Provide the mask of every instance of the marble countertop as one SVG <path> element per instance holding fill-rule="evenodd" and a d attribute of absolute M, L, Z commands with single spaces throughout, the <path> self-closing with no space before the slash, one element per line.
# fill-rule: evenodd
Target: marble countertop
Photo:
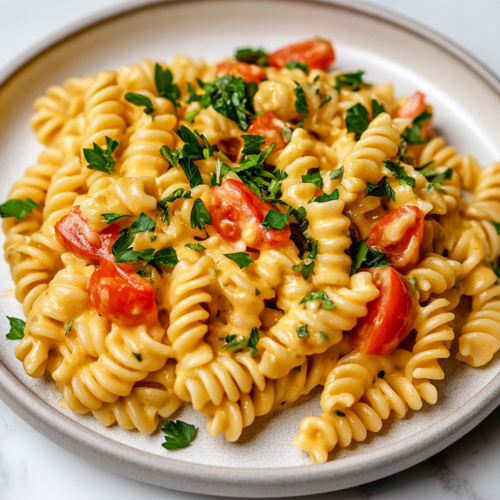
<path fill-rule="evenodd" d="M 5 500 L 37 499 L 108 500 L 115 497 L 121 500 L 199 500 L 215 498 L 166 490 L 125 478 L 99 468 L 73 455 L 49 441 L 30 427 L 0 400 L 0 499 Z M 307 498 L 317 500 L 329 499 L 350 500 L 374 499 L 379 500 L 463 499 L 492 500 L 500 498 L 500 407 L 466 436 L 439 454 L 420 464 L 393 476 L 352 489 Z M 390 9 L 431 28 L 457 43 L 500 75 L 500 57 L 498 59 L 500 7 L 498 0 L 395 0 L 371 0 L 369 3 Z M 117 0 L 0 0 L 0 69 L 4 68 L 20 54 L 43 38 L 76 20 L 100 10 L 125 2 Z"/>

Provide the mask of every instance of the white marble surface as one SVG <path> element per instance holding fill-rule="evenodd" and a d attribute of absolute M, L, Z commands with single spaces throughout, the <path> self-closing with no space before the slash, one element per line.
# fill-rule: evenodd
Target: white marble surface
<path fill-rule="evenodd" d="M 152 500 L 160 499 L 177 500 L 201 500 L 208 497 L 165 490 L 124 478 L 96 467 L 56 446 L 32 429 L 0 401 L 0 499 L 5 500 L 37 499 L 106 500 L 110 498 Z M 378 499 L 460 499 L 491 500 L 500 498 L 500 408 L 472 432 L 444 451 L 423 463 L 391 477 L 363 486 L 340 492 L 310 497 L 319 500 L 332 498 L 345 500 Z M 373 0 L 369 3 L 392 9 L 438 31 L 462 46 L 500 75 L 500 60 L 497 55 L 500 44 L 500 2 L 496 0 L 418 0 Z M 123 2 L 119 0 L 14 0 L 0 0 L 0 70 L 25 50 L 46 36 L 82 17 Z"/>

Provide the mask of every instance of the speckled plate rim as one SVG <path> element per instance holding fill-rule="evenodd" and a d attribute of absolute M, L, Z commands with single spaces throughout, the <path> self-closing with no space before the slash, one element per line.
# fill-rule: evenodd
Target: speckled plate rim
<path fill-rule="evenodd" d="M 144 482 L 181 491 L 236 497 L 272 497 L 304 495 L 338 490 L 372 481 L 400 471 L 422 461 L 448 446 L 468 432 L 497 407 L 500 396 L 500 374 L 491 380 L 487 386 L 457 410 L 430 428 L 421 431 L 402 441 L 362 455 L 320 465 L 266 469 L 239 469 L 188 463 L 138 450 L 93 432 L 51 407 L 25 386 L 0 361 L 0 398 L 18 415 L 30 425 L 49 439 L 69 451 L 113 472 Z M 493 73 L 463 50 L 441 36 L 413 22 L 376 7 L 344 0 L 305 0 L 370 16 L 403 28 L 443 49 L 472 70 L 491 86 L 500 98 L 500 82 Z M 77 22 L 49 37 L 17 58 L 0 73 L 0 89 L 27 64 L 51 49 L 89 28 L 122 15 L 162 3 L 176 3 L 180 1 L 210 1 L 206 0 L 142 0 L 112 8 Z M 299 0 L 280 0 L 287 4 Z"/>

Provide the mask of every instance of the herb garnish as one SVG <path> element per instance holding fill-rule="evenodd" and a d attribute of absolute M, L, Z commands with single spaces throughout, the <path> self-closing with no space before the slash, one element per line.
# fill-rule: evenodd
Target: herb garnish
<path fill-rule="evenodd" d="M 360 267 L 386 267 L 390 266 L 385 253 L 379 252 L 369 247 L 366 242 L 368 238 L 365 239 L 353 244 L 350 249 L 352 261 L 351 270 L 351 275 L 356 273 Z"/>
<path fill-rule="evenodd" d="M 319 96 L 321 100 L 319 105 L 318 108 L 319 109 L 320 109 L 329 102 L 331 101 L 332 97 L 330 94 L 320 94 L 320 96 Z"/>
<path fill-rule="evenodd" d="M 338 189 L 336 189 L 330 194 L 323 193 L 322 195 L 315 197 L 311 198 L 308 202 L 309 204 L 315 202 L 322 203 L 330 201 L 334 201 L 339 199 L 339 193 Z"/>
<path fill-rule="evenodd" d="M 0 206 L 0 218 L 16 217 L 17 221 L 22 221 L 26 216 L 32 213 L 33 209 L 37 209 L 41 207 L 30 198 L 27 198 L 23 200 L 17 199 L 11 199 L 1 205 Z"/>
<path fill-rule="evenodd" d="M 390 171 L 394 173 L 394 177 L 399 180 L 398 181 L 400 185 L 408 185 L 414 188 L 415 186 L 415 179 L 406 174 L 404 167 L 401 166 L 399 160 L 397 163 L 387 160 L 382 161 Z"/>
<path fill-rule="evenodd" d="M 175 167 L 179 166 L 179 161 L 180 151 L 177 149 L 171 150 L 168 146 L 164 145 L 160 148 L 160 152 L 169 162 L 171 166 Z"/>
<path fill-rule="evenodd" d="M 289 217 L 293 212 L 293 207 L 289 207 L 289 209 L 286 213 L 282 213 L 277 211 L 271 210 L 267 213 L 264 219 L 261 223 L 268 231 L 272 228 L 282 231 L 288 222 Z"/>
<path fill-rule="evenodd" d="M 73 322 L 74 321 L 70 320 L 66 322 L 65 328 L 64 335 L 67 336 L 67 334 L 71 332 L 72 328 Z"/>
<path fill-rule="evenodd" d="M 191 197 L 191 191 L 186 190 L 183 188 L 178 188 L 165 198 L 159 201 L 158 203 L 162 203 L 162 204 L 167 202 L 171 203 L 177 200 L 182 198 L 186 199 L 190 199 Z"/>
<path fill-rule="evenodd" d="M 240 136 L 244 141 L 244 146 L 241 152 L 243 156 L 244 155 L 258 155 L 260 154 L 265 141 L 265 135 L 258 135 L 244 134 Z"/>
<path fill-rule="evenodd" d="M 424 110 L 416 117 L 412 120 L 411 128 L 406 128 L 406 129 L 401 136 L 408 144 L 425 144 L 430 141 L 422 140 L 422 126 L 424 122 L 428 121 L 432 117 L 432 113 L 426 110 Z"/>
<path fill-rule="evenodd" d="M 123 218 L 127 217 L 131 217 L 131 215 L 125 214 L 107 213 L 105 214 L 101 214 L 101 215 L 104 219 L 108 225 L 109 225 Z"/>
<path fill-rule="evenodd" d="M 342 179 L 344 172 L 344 168 L 343 166 L 339 168 L 338 168 L 332 172 L 331 176 L 329 177 L 333 180 L 337 178 L 338 178 Z"/>
<path fill-rule="evenodd" d="M 291 70 L 296 68 L 301 69 L 306 75 L 309 71 L 309 67 L 307 63 L 300 62 L 293 60 L 289 62 L 288 62 L 285 67 Z"/>
<path fill-rule="evenodd" d="M 192 228 L 196 228 L 203 229 L 206 224 L 212 225 L 212 221 L 210 215 L 203 202 L 199 197 L 194 202 L 191 213 L 190 220 L 190 224 Z"/>
<path fill-rule="evenodd" d="M 419 172 L 426 176 L 430 184 L 440 191 L 444 191 L 442 184 L 446 180 L 452 179 L 453 171 L 450 167 L 447 170 L 437 176 L 437 169 L 426 169 L 426 172 L 421 171 Z"/>
<path fill-rule="evenodd" d="M 189 243 L 184 245 L 186 246 L 186 247 L 199 252 L 206 250 L 206 247 L 198 243 Z"/>
<path fill-rule="evenodd" d="M 365 192 L 365 197 L 371 196 L 378 197 L 388 196 L 394 203 L 395 201 L 395 196 L 396 196 L 395 192 L 389 184 L 385 178 L 375 184 L 370 181 L 368 183 Z"/>
<path fill-rule="evenodd" d="M 496 222 L 492 220 L 490 220 L 491 224 L 495 227 L 496 230 L 498 235 L 500 235 L 500 222 Z"/>
<path fill-rule="evenodd" d="M 360 89 L 363 83 L 363 79 L 364 71 L 359 71 L 354 73 L 347 73 L 341 74 L 336 76 L 336 83 L 334 87 L 339 94 L 342 88 L 351 88 L 354 92 Z"/>
<path fill-rule="evenodd" d="M 174 130 L 177 136 L 185 143 L 182 149 L 182 154 L 183 158 L 190 158 L 194 160 L 203 159 L 207 159 L 211 157 L 213 153 L 213 149 L 206 137 L 195 130 L 191 131 L 187 126 L 182 125 L 180 130 L 176 129 Z M 203 146 L 200 144 L 199 139 L 203 141 Z"/>
<path fill-rule="evenodd" d="M 256 64 L 264 67 L 269 66 L 267 58 L 268 55 L 267 52 L 262 49 L 240 48 L 242 49 L 237 49 L 235 56 L 236 59 L 241 62 L 245 62 L 251 64 Z"/>
<path fill-rule="evenodd" d="M 286 143 L 290 143 L 292 135 L 292 130 L 290 126 L 286 124 L 285 124 L 282 130 L 282 136 L 284 139 Z"/>
<path fill-rule="evenodd" d="M 124 95 L 125 100 L 137 106 L 145 106 L 144 113 L 150 115 L 154 112 L 154 108 L 151 100 L 146 96 L 142 94 L 130 92 Z"/>
<path fill-rule="evenodd" d="M 304 325 L 296 329 L 297 335 L 300 338 L 304 338 L 309 337 L 309 334 L 307 325 Z"/>
<path fill-rule="evenodd" d="M 24 331 L 26 324 L 26 322 L 20 319 L 7 316 L 11 327 L 9 331 L 6 335 L 6 338 L 12 340 L 19 340 L 24 338 Z"/>
<path fill-rule="evenodd" d="M 153 231 L 155 227 L 155 223 L 153 219 L 144 213 L 141 213 L 132 224 L 129 229 L 128 232 L 129 235 L 133 235 L 142 232 L 146 232 Z"/>
<path fill-rule="evenodd" d="M 159 96 L 168 99 L 172 103 L 174 108 L 174 112 L 178 111 L 177 110 L 177 101 L 180 97 L 181 93 L 179 87 L 173 83 L 173 76 L 170 70 L 168 69 L 163 70 L 161 66 L 156 62 L 155 69 L 155 85 Z"/>
<path fill-rule="evenodd" d="M 302 183 L 310 183 L 316 185 L 318 188 L 323 189 L 323 180 L 319 171 L 316 172 L 311 174 L 307 174 L 301 175 L 301 179 Z"/>
<path fill-rule="evenodd" d="M 183 170 L 188 180 L 190 187 L 193 188 L 204 183 L 200 173 L 198 168 L 191 158 L 179 158 L 179 163 Z"/>
<path fill-rule="evenodd" d="M 132 353 L 136 359 L 140 362 L 142 362 L 142 355 L 139 353 L 132 352 Z"/>
<path fill-rule="evenodd" d="M 387 112 L 386 111 L 385 106 L 377 101 L 378 100 L 373 99 L 371 102 L 372 108 L 372 120 L 376 118 L 379 114 Z"/>
<path fill-rule="evenodd" d="M 359 102 L 347 110 L 345 120 L 347 131 L 355 133 L 355 140 L 359 140 L 363 132 L 367 129 L 370 122 L 368 112 L 365 106 Z"/>
<path fill-rule="evenodd" d="M 251 357 L 255 357 L 256 356 L 258 352 L 257 345 L 260 339 L 259 330 L 255 327 L 253 328 L 252 328 L 250 336 L 248 342 L 248 346 L 251 350 L 252 348 Z"/>
<path fill-rule="evenodd" d="M 93 149 L 87 148 L 83 149 L 84 156 L 88 163 L 87 168 L 94 170 L 105 172 L 109 174 L 113 173 L 116 161 L 112 156 L 113 153 L 119 145 L 118 141 L 112 139 L 107 136 L 105 137 L 107 149 L 104 149 L 95 143 L 93 143 Z"/>
<path fill-rule="evenodd" d="M 305 96 L 305 93 L 302 87 L 299 83 L 295 81 L 295 88 L 294 90 L 296 98 L 295 105 L 295 109 L 305 117 L 309 116 L 309 111 Z"/>
<path fill-rule="evenodd" d="M 239 267 L 241 269 L 248 266 L 252 263 L 254 262 L 254 260 L 250 258 L 249 254 L 245 252 L 235 252 L 237 253 L 223 254 L 225 256 L 236 263 Z"/>
<path fill-rule="evenodd" d="M 169 451 L 185 448 L 192 442 L 198 429 L 193 425 L 184 422 L 180 420 L 175 421 L 171 420 L 167 420 L 161 431 L 166 435 L 165 442 L 161 445 Z"/>
<path fill-rule="evenodd" d="M 324 310 L 333 310 L 335 306 L 333 302 L 329 298 L 325 291 L 319 291 L 317 292 L 313 292 L 306 295 L 302 298 L 299 304 L 305 304 L 306 302 L 321 299 L 321 304 Z"/>

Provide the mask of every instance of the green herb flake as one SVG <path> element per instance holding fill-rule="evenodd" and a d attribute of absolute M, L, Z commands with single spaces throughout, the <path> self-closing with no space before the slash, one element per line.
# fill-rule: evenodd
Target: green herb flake
<path fill-rule="evenodd" d="M 282 136 L 286 143 L 290 143 L 291 141 L 292 135 L 292 131 L 291 127 L 287 124 L 285 124 L 282 130 Z"/>
<path fill-rule="evenodd" d="M 429 175 L 428 173 L 428 179 L 431 185 L 432 184 L 437 190 L 441 191 L 444 191 L 442 184 L 443 184 L 445 180 L 447 180 L 451 179 L 453 174 L 453 170 L 449 167 L 446 171 L 438 175 Z"/>
<path fill-rule="evenodd" d="M 171 203 L 177 200 L 182 198 L 187 199 L 191 199 L 191 191 L 186 190 L 183 188 L 178 188 L 165 198 L 161 200 L 157 203 Z"/>
<path fill-rule="evenodd" d="M 106 213 L 108 214 L 101 214 L 101 215 L 104 219 L 106 221 L 107 225 L 109 225 L 123 218 L 127 217 L 131 217 L 131 215 L 125 214 Z"/>
<path fill-rule="evenodd" d="M 26 216 L 32 213 L 33 209 L 37 209 L 41 207 L 30 198 L 27 198 L 23 200 L 17 199 L 12 199 L 0 205 L 0 218 L 16 217 L 17 221 L 22 221 Z"/>
<path fill-rule="evenodd" d="M 185 245 L 186 247 L 198 252 L 200 252 L 206 250 L 206 247 L 198 243 L 189 243 Z"/>
<path fill-rule="evenodd" d="M 302 298 L 299 304 L 305 304 L 306 302 L 321 299 L 321 304 L 324 309 L 329 311 L 334 309 L 335 305 L 329 298 L 325 291 L 319 291 L 317 292 L 313 292 L 306 295 Z"/>
<path fill-rule="evenodd" d="M 180 158 L 179 162 L 188 180 L 190 187 L 193 188 L 199 185 L 203 184 L 203 180 L 198 168 L 191 158 Z"/>
<path fill-rule="evenodd" d="M 376 118 L 379 114 L 387 112 L 386 111 L 385 106 L 377 101 L 378 100 L 373 99 L 371 102 L 372 110 L 372 120 Z"/>
<path fill-rule="evenodd" d="M 219 340 L 223 340 L 225 343 L 222 348 L 227 350 L 231 352 L 238 352 L 243 350 L 247 347 L 248 341 L 243 337 L 238 337 L 234 335 L 228 335 L 224 337 L 219 338 Z"/>
<path fill-rule="evenodd" d="M 192 228 L 196 228 L 203 229 L 206 224 L 212 225 L 211 217 L 202 200 L 198 198 L 194 202 L 191 213 L 190 222 Z"/>
<path fill-rule="evenodd" d="M 190 158 L 194 160 L 207 159 L 211 157 L 213 153 L 213 149 L 207 139 L 203 134 L 199 134 L 196 130 L 194 132 L 184 125 L 179 129 L 174 130 L 177 136 L 185 143 L 182 149 L 182 154 L 183 158 Z M 201 139 L 203 144 L 199 143 Z"/>
<path fill-rule="evenodd" d="M 335 201 L 339 199 L 339 193 L 338 189 L 335 189 L 331 194 L 327 194 L 325 193 L 317 197 L 315 197 L 311 198 L 308 202 L 309 204 L 315 202 L 319 203 L 323 203 L 331 201 Z"/>
<path fill-rule="evenodd" d="M 368 238 L 365 239 L 353 244 L 350 249 L 352 262 L 351 269 L 351 275 L 356 273 L 360 267 L 387 267 L 391 265 L 387 260 L 386 254 L 372 249 L 368 246 L 366 242 Z"/>
<path fill-rule="evenodd" d="M 142 362 L 142 355 L 139 353 L 132 352 L 134 353 L 132 353 L 136 359 L 140 362 Z"/>
<path fill-rule="evenodd" d="M 101 171 L 109 174 L 113 173 L 116 161 L 112 156 L 113 153 L 119 145 L 118 141 L 112 139 L 107 136 L 105 138 L 107 146 L 107 149 L 103 149 L 95 143 L 93 143 L 93 149 L 87 148 L 83 148 L 84 157 L 88 163 L 87 167 L 91 170 Z"/>
<path fill-rule="evenodd" d="M 334 87 L 339 94 L 342 88 L 350 88 L 354 91 L 359 90 L 363 84 L 363 79 L 364 71 L 360 71 L 352 73 L 346 73 L 338 75 L 335 78 L 336 82 Z"/>
<path fill-rule="evenodd" d="M 178 102 L 177 102 L 181 95 L 180 89 L 177 85 L 173 83 L 173 76 L 170 70 L 168 69 L 163 70 L 160 64 L 156 63 L 155 68 L 155 85 L 159 96 L 168 99 L 172 103 L 174 108 L 174 112 L 178 111 L 177 110 Z"/>
<path fill-rule="evenodd" d="M 176 149 L 172 150 L 167 146 L 165 145 L 161 147 L 160 152 L 169 162 L 171 166 L 176 167 L 180 166 L 179 165 L 180 150 Z"/>
<path fill-rule="evenodd" d="M 313 271 L 315 266 L 315 262 L 314 260 L 310 261 L 312 262 L 306 263 L 303 261 L 296 265 L 292 266 L 292 270 L 296 272 L 300 272 L 305 280 L 307 280 Z"/>
<path fill-rule="evenodd" d="M 129 235 L 133 235 L 142 232 L 147 232 L 155 230 L 155 223 L 153 219 L 144 213 L 141 213 L 132 224 L 129 229 Z"/>
<path fill-rule="evenodd" d="M 297 335 L 300 338 L 304 338 L 309 337 L 309 334 L 307 325 L 304 325 L 296 329 Z"/>
<path fill-rule="evenodd" d="M 338 178 L 342 179 L 344 172 L 344 168 L 343 166 L 339 168 L 338 168 L 332 172 L 331 176 L 329 177 L 333 180 L 337 178 Z"/>
<path fill-rule="evenodd" d="M 313 184 L 318 187 L 318 188 L 323 189 L 323 180 L 319 171 L 318 171 L 311 174 L 307 174 L 301 175 L 301 179 L 302 183 L 309 183 Z"/>
<path fill-rule="evenodd" d="M 268 231 L 272 228 L 279 230 L 279 231 L 283 231 L 288 222 L 290 214 L 290 210 L 285 213 L 277 212 L 279 211 L 270 210 L 266 215 L 264 219 L 261 223 Z"/>
<path fill-rule="evenodd" d="M 74 321 L 71 320 L 67 321 L 65 326 L 64 335 L 67 336 L 67 334 L 71 332 L 72 328 L 73 322 Z"/>
<path fill-rule="evenodd" d="M 267 57 L 268 57 L 267 52 L 262 49 L 241 48 L 236 50 L 235 57 L 238 61 L 261 66 L 269 66 Z"/>
<path fill-rule="evenodd" d="M 255 326 L 251 331 L 249 339 L 247 344 L 248 348 L 252 349 L 251 356 L 251 357 L 255 357 L 256 356 L 258 352 L 257 345 L 260 339 L 259 331 Z"/>
<path fill-rule="evenodd" d="M 309 71 L 309 67 L 307 63 L 300 62 L 293 60 L 289 62 L 284 66 L 288 69 L 292 70 L 297 68 L 302 70 L 306 75 Z"/>
<path fill-rule="evenodd" d="M 255 155 L 253 154 L 259 155 L 261 151 L 265 141 L 265 135 L 258 135 L 244 134 L 240 137 L 244 140 L 244 146 L 241 152 L 244 155 Z"/>
<path fill-rule="evenodd" d="M 406 129 L 401 136 L 408 144 L 425 144 L 430 142 L 422 139 L 422 127 L 423 123 L 424 123 L 432 118 L 432 113 L 425 110 L 412 120 L 411 127 Z"/>
<path fill-rule="evenodd" d="M 327 334 L 323 332 L 320 331 L 318 335 L 321 342 L 328 342 L 329 339 Z"/>
<path fill-rule="evenodd" d="M 330 94 L 320 94 L 320 103 L 318 107 L 319 110 L 329 102 L 331 101 L 332 97 Z"/>
<path fill-rule="evenodd" d="M 335 412 L 338 416 L 343 417 L 345 417 L 345 413 L 340 410 L 335 410 Z"/>
<path fill-rule="evenodd" d="M 199 110 L 193 110 L 185 115 L 184 120 L 190 122 L 191 124 L 199 113 Z"/>
<path fill-rule="evenodd" d="M 251 259 L 249 254 L 245 252 L 235 252 L 237 253 L 223 254 L 225 256 L 236 263 L 239 267 L 241 269 L 248 266 L 255 261 Z"/>
<path fill-rule="evenodd" d="M 385 178 L 375 184 L 370 181 L 368 183 L 365 192 L 365 197 L 371 196 L 378 197 L 388 196 L 391 201 L 395 202 L 395 196 L 396 196 L 395 192 L 389 184 Z"/>
<path fill-rule="evenodd" d="M 365 106 L 359 102 L 347 110 L 345 120 L 347 131 L 355 134 L 355 140 L 359 140 L 363 132 L 367 129 L 370 122 L 368 112 Z"/>
<path fill-rule="evenodd" d="M 6 316 L 10 324 L 10 331 L 6 334 L 6 338 L 12 340 L 19 340 L 24 338 L 24 331 L 26 324 L 26 322 L 20 319 Z"/>
<path fill-rule="evenodd" d="M 296 96 L 295 107 L 296 111 L 300 113 L 302 116 L 306 117 L 309 115 L 309 111 L 308 106 L 306 100 L 305 93 L 302 87 L 299 83 L 295 81 L 295 87 L 294 91 Z"/>
<path fill-rule="evenodd" d="M 154 108 L 151 100 L 146 96 L 142 94 L 130 92 L 124 95 L 125 100 L 137 106 L 144 106 L 144 113 L 150 115 L 154 113 Z"/>
<path fill-rule="evenodd" d="M 151 265 L 159 265 L 164 267 L 171 268 L 175 267 L 179 261 L 175 249 L 171 247 L 168 247 L 155 252 L 151 261 Z"/>
<path fill-rule="evenodd" d="M 404 167 L 401 166 L 399 160 L 397 163 L 387 160 L 382 161 L 390 171 L 394 173 L 393 177 L 394 176 L 398 181 L 400 185 L 408 185 L 414 188 L 415 186 L 415 179 L 406 174 Z"/>
<path fill-rule="evenodd" d="M 193 425 L 184 422 L 180 420 L 175 421 L 171 420 L 167 420 L 161 431 L 166 435 L 165 442 L 161 445 L 169 451 L 185 448 L 192 442 L 198 429 Z"/>
<path fill-rule="evenodd" d="M 490 220 L 490 222 L 494 227 L 496 230 L 498 235 L 500 235 L 500 222 L 496 222 L 492 220 Z"/>
<path fill-rule="evenodd" d="M 256 288 L 255 291 L 255 295 L 257 296 L 261 294 L 261 291 Z"/>

